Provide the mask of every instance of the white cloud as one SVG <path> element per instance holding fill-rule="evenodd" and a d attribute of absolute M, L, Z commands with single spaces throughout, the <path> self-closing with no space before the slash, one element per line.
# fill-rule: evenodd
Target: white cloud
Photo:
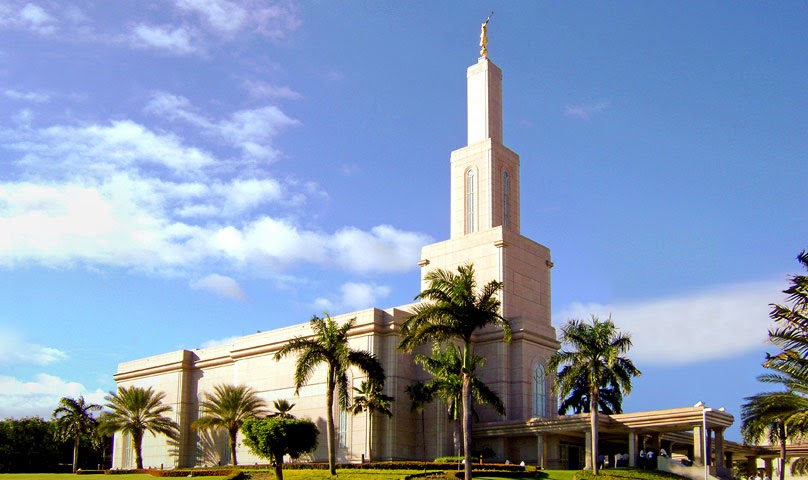
<path fill-rule="evenodd" d="M 186 27 L 173 27 L 169 25 L 160 26 L 143 24 L 137 24 L 132 27 L 128 39 L 135 47 L 152 49 L 163 50 L 173 54 L 182 55 L 196 53 L 198 50 L 194 43 L 193 34 Z"/>
<path fill-rule="evenodd" d="M 432 238 L 424 234 L 399 230 L 389 225 L 380 225 L 372 228 L 369 232 L 350 227 L 340 230 L 333 236 L 331 248 L 338 252 L 337 261 L 340 265 L 351 270 L 361 272 L 384 271 L 405 271 L 413 267 L 420 256 L 420 250 L 422 246 L 431 242 Z"/>
<path fill-rule="evenodd" d="M 44 346 L 26 341 L 16 330 L 5 327 L 0 327 L 0 364 L 26 364 L 45 365 L 57 362 L 68 358 L 67 354 L 55 348 Z"/>
<path fill-rule="evenodd" d="M 340 289 L 340 293 L 334 298 L 317 298 L 314 302 L 314 307 L 319 310 L 340 313 L 344 311 L 353 311 L 377 306 L 378 301 L 388 296 L 392 292 L 390 287 L 366 283 L 361 283 L 349 282 L 342 285 Z"/>
<path fill-rule="evenodd" d="M 642 364 L 673 365 L 686 365 L 721 358 L 729 358 L 761 347 L 768 340 L 767 331 L 773 325 L 768 316 L 770 301 L 781 297 L 782 282 L 761 282 L 733 285 L 709 289 L 696 293 L 624 304 L 606 305 L 590 303 L 575 303 L 554 314 L 555 323 L 560 325 L 572 318 L 589 319 L 592 313 L 605 320 L 610 314 L 620 330 L 631 334 L 633 346 L 629 355 L 642 370 Z"/>
<path fill-rule="evenodd" d="M 233 278 L 217 274 L 211 274 L 207 276 L 191 282 L 190 286 L 192 289 L 208 291 L 222 297 L 238 300 L 244 300 L 246 295 L 238 283 Z"/>
<path fill-rule="evenodd" d="M 240 161 L 224 161 L 213 153 L 191 145 L 174 133 L 150 128 L 128 119 L 103 124 L 57 125 L 37 129 L 25 124 L 13 129 L 0 129 L 0 149 L 9 167 L 0 183 L 0 230 L 8 234 L 0 236 L 0 265 L 9 266 L 32 263 L 50 266 L 115 266 L 151 272 L 181 273 L 198 270 L 199 266 L 278 271 L 293 264 L 306 263 L 361 272 L 387 272 L 414 269 L 422 246 L 431 240 L 428 236 L 381 225 L 367 231 L 349 226 L 333 233 L 298 226 L 299 208 L 309 198 L 325 195 L 315 183 L 273 179 L 262 170 L 248 171 Z M 247 151 L 273 151 L 272 139 L 279 129 L 295 122 L 273 107 L 238 111 L 219 121 L 198 112 L 184 97 L 157 94 L 147 109 L 182 121 L 209 133 L 212 151 L 220 150 L 223 144 Z M 272 216 L 266 214 L 269 208 L 289 212 Z"/>
<path fill-rule="evenodd" d="M 602 101 L 594 104 L 569 105 L 565 107 L 565 115 L 568 116 L 587 120 L 604 111 L 610 106 L 610 102 L 606 101 Z"/>
<path fill-rule="evenodd" d="M 198 13 L 215 29 L 224 32 L 230 33 L 240 30 L 249 19 L 250 15 L 246 10 L 236 3 L 225 0 L 177 0 L 176 5 L 181 9 Z"/>
<path fill-rule="evenodd" d="M 105 393 L 99 389 L 92 391 L 87 390 L 81 383 L 66 381 L 56 376 L 40 373 L 30 381 L 24 381 L 13 377 L 0 375 L 0 418 L 20 418 L 30 416 L 39 416 L 48 419 L 62 397 L 69 397 L 76 398 L 82 395 L 88 403 L 104 404 Z"/>
<path fill-rule="evenodd" d="M 233 343 L 237 340 L 243 337 L 240 336 L 232 336 L 221 339 L 217 339 L 205 341 L 200 348 L 210 348 L 225 345 L 229 345 Z"/>
<path fill-rule="evenodd" d="M 8 98 L 14 100 L 26 101 L 31 102 L 38 103 L 42 103 L 46 102 L 50 100 L 50 96 L 47 94 L 39 92 L 27 91 L 20 91 L 12 89 L 7 89 L 3 91 L 3 95 Z"/>

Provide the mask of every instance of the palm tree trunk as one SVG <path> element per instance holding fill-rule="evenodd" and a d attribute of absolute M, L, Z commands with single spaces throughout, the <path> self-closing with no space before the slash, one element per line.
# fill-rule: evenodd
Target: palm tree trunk
<path fill-rule="evenodd" d="M 465 467 L 465 480 L 472 480 L 472 468 L 471 461 L 472 439 L 471 431 L 472 425 L 471 398 L 471 379 L 468 373 L 464 371 L 462 382 L 463 425 L 463 439 Z"/>
<path fill-rule="evenodd" d="M 236 437 L 238 430 L 229 432 L 229 443 L 231 454 L 231 460 L 233 466 L 237 466 L 236 448 L 237 446 Z"/>
<path fill-rule="evenodd" d="M 421 410 L 422 436 L 422 450 L 424 464 L 426 461 L 426 452 L 425 429 L 425 410 L 423 407 Z"/>
<path fill-rule="evenodd" d="M 598 416 L 598 400 L 599 392 L 595 391 L 590 393 L 591 430 L 591 461 L 594 475 L 599 475 L 598 454 L 598 445 L 599 441 L 598 437 L 599 433 Z"/>
<path fill-rule="evenodd" d="M 136 469 L 141 470 L 143 469 L 142 444 L 143 432 L 133 432 L 132 434 L 133 444 L 135 452 L 136 464 Z"/>
<path fill-rule="evenodd" d="M 784 480 L 785 476 L 786 442 L 785 436 L 781 436 L 780 444 L 779 473 L 779 480 Z"/>
<path fill-rule="evenodd" d="M 372 440 L 373 442 L 372 433 L 372 412 L 368 410 L 367 417 L 367 427 L 366 425 L 367 433 L 367 443 L 366 447 L 367 455 L 367 460 L 369 464 L 371 462 L 371 458 Z"/>
<path fill-rule="evenodd" d="M 73 460 L 72 471 L 75 473 L 77 470 L 77 461 L 79 448 L 80 438 L 78 434 L 77 434 L 75 438 L 74 444 L 73 455 Z"/>
<path fill-rule="evenodd" d="M 283 463 L 283 459 L 282 457 L 280 462 L 276 460 L 274 468 L 275 475 L 277 480 L 283 480 L 283 471 L 282 467 Z"/>
<path fill-rule="evenodd" d="M 327 410 L 326 414 L 327 430 L 328 455 L 329 463 L 329 469 L 332 476 L 336 475 L 335 460 L 336 456 L 335 431 L 333 410 L 334 398 L 334 383 L 331 378 L 332 376 L 330 373 L 326 392 Z"/>

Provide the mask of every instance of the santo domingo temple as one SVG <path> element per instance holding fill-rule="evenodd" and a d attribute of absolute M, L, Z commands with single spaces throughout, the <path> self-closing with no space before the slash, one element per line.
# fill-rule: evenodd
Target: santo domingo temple
<path fill-rule="evenodd" d="M 508 415 L 501 417 L 487 407 L 478 407 L 473 432 L 476 449 L 490 448 L 496 456 L 490 460 L 532 463 L 542 468 L 580 468 L 589 465 L 589 416 L 585 414 L 558 416 L 556 398 L 551 393 L 553 374 L 545 369 L 549 359 L 560 346 L 551 323 L 551 256 L 548 248 L 520 234 L 520 157 L 503 144 L 502 73 L 483 50 L 478 62 L 467 69 L 467 145 L 450 154 L 450 239 L 423 247 L 420 261 L 421 277 L 434 268 L 455 270 L 461 264 L 474 263 L 479 285 L 495 279 L 505 284 L 501 293 L 502 313 L 512 324 L 513 340 L 505 344 L 500 330 L 482 331 L 475 337 L 475 353 L 488 359 L 478 375 L 502 399 Z M 200 398 L 219 384 L 242 384 L 250 386 L 269 404 L 282 398 L 295 404 L 292 414 L 313 420 L 321 429 L 320 447 L 308 459 L 322 462 L 328 458 L 325 436 L 325 369 L 318 371 L 296 397 L 293 392 L 294 355 L 277 362 L 272 356 L 290 339 L 311 334 L 307 322 L 239 338 L 230 344 L 202 349 L 177 351 L 120 364 L 114 378 L 119 386 L 151 387 L 164 393 L 182 432 L 178 444 L 170 444 L 164 436 L 145 435 L 143 449 L 145 464 L 167 468 L 225 464 L 230 461 L 226 433 L 198 432 L 190 426 L 198 418 Z M 349 346 L 374 353 L 384 366 L 387 377 L 383 392 L 394 397 L 392 417 L 374 416 L 371 451 L 375 460 L 408 460 L 453 455 L 453 426 L 442 401 L 427 405 L 423 432 L 420 412 L 412 412 L 405 387 L 428 377 L 411 356 L 398 350 L 400 325 L 412 312 L 413 304 L 386 309 L 372 308 L 333 317 L 340 323 L 355 317 Z M 706 462 L 715 476 L 725 473 L 734 453 L 746 456 L 752 469 L 757 457 L 764 458 L 770 477 L 773 453 L 724 441 L 723 432 L 735 420 L 729 413 L 699 404 L 694 407 L 600 416 L 600 451 L 614 463 L 616 456 L 633 466 L 640 450 L 666 450 L 673 457 L 688 457 L 693 464 L 692 478 L 704 478 Z M 335 410 L 338 462 L 359 462 L 366 454 L 366 423 L 364 415 L 354 416 Z M 130 438 L 116 434 L 112 468 L 134 468 L 134 458 Z M 238 457 L 245 464 L 266 462 L 239 444 Z M 675 460 L 666 469 L 687 475 Z M 352 371 L 351 384 L 358 387 L 363 377 Z"/>

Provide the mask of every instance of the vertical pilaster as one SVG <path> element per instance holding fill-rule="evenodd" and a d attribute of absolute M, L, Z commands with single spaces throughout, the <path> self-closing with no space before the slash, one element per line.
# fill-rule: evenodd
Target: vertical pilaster
<path fill-rule="evenodd" d="M 629 467 L 633 468 L 637 466 L 637 458 L 638 454 L 637 441 L 637 436 L 635 432 L 631 431 L 628 433 L 629 463 Z"/>

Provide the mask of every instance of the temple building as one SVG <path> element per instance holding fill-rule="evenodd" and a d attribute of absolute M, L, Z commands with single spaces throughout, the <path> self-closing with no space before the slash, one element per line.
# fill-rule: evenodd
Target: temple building
<path fill-rule="evenodd" d="M 467 68 L 467 145 L 450 154 L 450 239 L 423 247 L 419 264 L 422 276 L 436 268 L 455 270 L 459 265 L 473 263 L 479 285 L 494 279 L 503 282 L 501 314 L 512 324 L 512 341 L 506 344 L 501 330 L 482 330 L 475 338 L 475 352 L 488 360 L 478 373 L 484 383 L 500 395 L 507 413 L 502 418 L 489 408 L 480 407 L 473 431 L 475 449 L 491 448 L 495 461 L 525 462 L 544 468 L 581 468 L 589 465 L 589 418 L 588 414 L 558 416 L 557 398 L 551 393 L 553 377 L 546 369 L 549 358 L 560 346 L 551 323 L 551 271 L 553 264 L 548 248 L 521 235 L 520 157 L 505 146 L 503 136 L 502 73 L 483 50 L 477 63 Z M 171 445 L 165 437 L 145 435 L 142 451 L 146 465 L 170 468 L 230 463 L 226 433 L 198 432 L 190 427 L 200 414 L 199 399 L 218 384 L 248 384 L 269 405 L 281 398 L 295 404 L 293 415 L 313 420 L 325 436 L 325 368 L 319 369 L 295 397 L 293 379 L 296 357 L 290 356 L 276 362 L 273 356 L 290 338 L 311 335 L 308 322 L 242 337 L 229 344 L 203 349 L 177 351 L 120 364 L 114 378 L 119 386 L 151 387 L 164 393 L 181 430 L 179 442 Z M 453 427 L 445 404 L 437 400 L 426 407 L 424 423 L 419 412 L 412 412 L 405 387 L 428 377 L 409 354 L 398 350 L 400 325 L 413 312 L 413 304 L 386 309 L 373 308 L 332 317 L 340 323 L 356 318 L 349 335 L 350 347 L 374 353 L 384 367 L 387 377 L 383 392 L 394 397 L 392 417 L 376 415 L 373 424 L 373 460 L 417 460 L 454 454 Z M 723 441 L 723 431 L 735 421 L 729 413 L 699 405 L 677 409 L 600 416 L 600 451 L 614 462 L 619 453 L 629 466 L 636 463 L 640 449 L 665 450 L 673 457 L 687 458 L 695 464 L 693 478 L 705 478 L 705 463 L 712 466 L 711 474 L 726 473 L 734 451 L 748 455 L 750 448 Z M 335 406 L 338 462 L 358 462 L 367 457 L 365 415 L 353 416 Z M 134 458 L 130 438 L 116 434 L 112 468 L 134 468 Z M 265 463 L 240 444 L 237 455 L 242 464 Z M 323 437 L 309 460 L 327 461 L 327 443 Z M 363 377 L 351 371 L 350 384 L 358 387 Z"/>

